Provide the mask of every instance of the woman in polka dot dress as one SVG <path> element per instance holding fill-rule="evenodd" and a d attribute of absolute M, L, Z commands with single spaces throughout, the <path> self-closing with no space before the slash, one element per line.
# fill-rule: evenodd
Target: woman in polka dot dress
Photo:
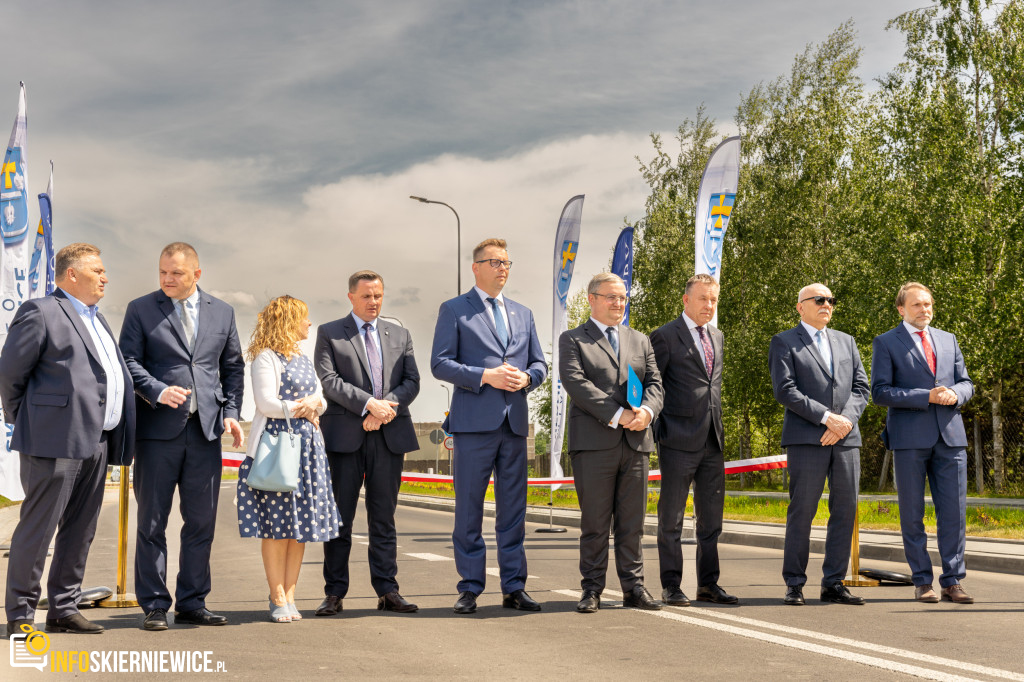
<path fill-rule="evenodd" d="M 262 556 L 270 592 L 270 616 L 272 621 L 282 623 L 301 619 L 294 596 L 306 542 L 324 542 L 338 537 L 340 521 L 331 485 L 331 475 L 319 426 L 319 416 L 327 406 L 311 360 L 300 352 L 298 342 L 307 338 L 311 324 L 306 303 L 287 295 L 273 299 L 260 314 L 247 351 L 256 409 L 250 433 L 247 456 L 239 469 L 237 505 L 240 536 L 262 538 Z M 250 488 L 245 481 L 263 430 L 276 434 L 286 429 L 285 412 L 287 408 L 293 431 L 301 436 L 302 447 L 298 489 L 293 492 L 268 492 Z"/>

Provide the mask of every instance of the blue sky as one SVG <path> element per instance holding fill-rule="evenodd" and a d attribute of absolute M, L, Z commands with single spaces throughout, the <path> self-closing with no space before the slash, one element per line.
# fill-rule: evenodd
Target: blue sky
<path fill-rule="evenodd" d="M 315 325 L 349 313 L 344 281 L 353 270 L 372 267 L 386 277 L 385 311 L 411 328 L 424 383 L 412 410 L 417 421 L 439 418 L 446 392 L 429 376 L 429 350 L 437 305 L 455 294 L 454 220 L 448 209 L 411 202 L 409 194 L 450 202 L 462 217 L 463 288 L 470 286 L 469 249 L 484 237 L 504 236 L 516 264 L 506 293 L 533 308 L 544 347 L 550 347 L 550 277 L 554 227 L 563 204 L 574 194 L 586 194 L 575 289 L 606 266 L 622 220 L 641 218 L 646 194 L 634 157 L 650 157 L 650 132 L 671 132 L 703 102 L 727 133 L 741 93 L 787 72 L 795 55 L 852 17 L 864 48 L 861 75 L 869 82 L 897 64 L 902 51 L 901 35 L 883 30 L 889 18 L 927 2 L 726 1 L 722 2 L 474 2 L 466 0 L 405 2 L 60 2 L 37 0 L 5 7 L 5 55 L 0 94 L 13 122 L 19 79 L 28 85 L 30 191 L 44 190 L 46 161 L 55 162 L 54 222 L 57 245 L 80 240 L 99 244 L 112 280 L 102 307 L 116 329 L 126 302 L 155 288 L 157 253 L 165 243 L 183 238 L 200 249 L 204 286 L 235 304 L 244 343 L 257 311 L 270 297 L 288 292 L 309 302 Z"/>

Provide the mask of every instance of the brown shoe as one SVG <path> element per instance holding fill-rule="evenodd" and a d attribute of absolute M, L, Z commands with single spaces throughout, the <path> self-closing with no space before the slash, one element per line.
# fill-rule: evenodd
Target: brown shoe
<path fill-rule="evenodd" d="M 967 594 L 960 583 L 956 583 L 942 589 L 942 599 L 950 601 L 957 604 L 974 604 L 974 598 Z"/>
<path fill-rule="evenodd" d="M 915 599 L 920 602 L 925 603 L 939 603 L 939 598 L 932 587 L 929 583 L 928 585 L 915 586 Z"/>

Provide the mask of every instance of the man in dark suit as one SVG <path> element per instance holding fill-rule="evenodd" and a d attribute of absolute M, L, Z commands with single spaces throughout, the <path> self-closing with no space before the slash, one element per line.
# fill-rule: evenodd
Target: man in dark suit
<path fill-rule="evenodd" d="M 379 318 L 384 295 L 383 280 L 378 273 L 364 269 L 350 276 L 348 297 L 353 307 L 352 314 L 319 327 L 314 354 L 316 368 L 328 406 L 320 420 L 331 470 L 332 484 L 343 524 L 338 537 L 324 544 L 325 598 L 316 611 L 317 616 L 332 616 L 342 609 L 342 601 L 348 590 L 352 527 L 361 488 L 366 487 L 365 503 L 369 533 L 368 555 L 372 586 L 378 595 L 378 609 L 409 613 L 419 608 L 401 597 L 397 580 L 397 539 L 394 519 L 405 453 L 420 449 L 408 406 L 419 393 L 419 375 L 408 330 Z"/>
<path fill-rule="evenodd" d="M 591 313 L 589 321 L 560 335 L 559 342 L 559 376 L 570 400 L 568 443 L 581 513 L 580 560 L 582 595 L 576 611 L 590 614 L 600 609 L 600 597 L 605 587 L 609 548 L 608 529 L 614 515 L 615 559 L 625 605 L 648 610 L 662 609 L 644 587 L 642 541 L 647 502 L 649 455 L 655 450 L 651 424 L 661 408 L 663 395 L 659 372 L 649 338 L 621 324 L 627 301 L 626 286 L 616 274 L 604 273 L 593 276 L 587 288 Z M 641 404 L 633 408 L 628 399 L 628 371 L 631 367 L 642 384 Z"/>
<path fill-rule="evenodd" d="M 698 600 L 726 604 L 738 604 L 738 599 L 724 591 L 718 584 L 720 572 L 717 543 L 722 530 L 725 490 L 721 398 L 723 334 L 709 322 L 714 318 L 719 295 L 719 285 L 712 276 L 701 273 L 688 279 L 683 298 L 684 314 L 654 331 L 650 336 L 665 392 L 665 404 L 655 428 L 662 482 L 658 506 L 658 544 L 663 601 L 673 606 L 689 606 L 690 601 L 681 589 L 683 560 L 680 542 L 685 508 L 691 482 L 693 484 L 697 545 L 696 549 Z"/>
<path fill-rule="evenodd" d="M 142 627 L 151 631 L 167 630 L 167 612 L 173 604 L 166 583 L 167 548 L 165 534 L 176 487 L 179 494 L 183 525 L 174 603 L 176 623 L 196 625 L 224 625 L 227 617 L 211 613 L 204 604 L 211 587 L 210 562 L 222 470 L 221 435 L 226 430 L 233 435 L 235 448 L 241 445 L 243 437 L 238 421 L 244 382 L 244 366 L 232 307 L 197 287 L 201 273 L 197 252 L 189 245 L 178 241 L 164 248 L 159 259 L 160 289 L 128 303 L 120 337 L 120 346 L 134 381 L 139 414 L 137 456 L 133 486 L 138 503 L 135 578 L 136 596 L 146 615 Z"/>
<path fill-rule="evenodd" d="M 6 589 L 7 636 L 22 633 L 21 626 L 33 626 L 35 610 L 41 595 L 40 581 L 50 541 L 56 536 L 47 587 L 46 632 L 101 633 L 104 628 L 85 619 L 78 611 L 81 584 L 103 497 L 107 465 L 130 465 L 133 456 L 135 416 L 131 377 L 113 339 L 112 332 L 97 308 L 108 281 L 98 247 L 78 242 L 60 249 L 55 258 L 56 290 L 52 295 L 23 302 L 12 321 L 0 357 L 0 394 L 7 422 L 14 425 L 11 448 L 19 452 L 22 484 L 26 494 L 11 542 Z"/>
<path fill-rule="evenodd" d="M 788 507 L 784 551 L 783 576 L 788 589 L 783 603 L 803 606 L 811 527 L 827 478 L 829 486 L 829 513 L 820 601 L 862 605 L 865 599 L 851 594 L 842 582 L 848 566 L 857 511 L 860 470 L 859 449 L 861 442 L 858 420 L 867 404 L 870 389 L 855 340 L 849 335 L 827 328 L 834 310 L 835 298 L 824 284 L 816 283 L 800 289 L 796 308 L 802 320 L 797 326 L 774 336 L 770 342 L 769 359 L 774 396 L 785 408 L 781 444 L 787 451 L 790 502 Z"/>
<path fill-rule="evenodd" d="M 473 613 L 486 581 L 486 545 L 481 534 L 484 497 L 492 471 L 495 479 L 497 553 L 504 607 L 537 612 L 542 607 L 525 592 L 527 566 L 524 546 L 527 478 L 528 393 L 544 381 L 547 368 L 530 309 L 501 295 L 512 266 L 503 239 L 487 239 L 474 248 L 472 268 L 477 285 L 470 292 L 441 304 L 433 340 L 431 367 L 434 378 L 454 384 L 451 409 L 442 427 L 454 437 L 454 481 L 456 505 L 453 539 L 456 567 L 462 579 L 458 585 L 459 597 L 454 606 L 455 613 Z"/>
<path fill-rule="evenodd" d="M 893 450 L 903 544 L 915 587 L 915 600 L 934 604 L 940 600 L 932 587 L 933 573 L 923 521 L 926 477 L 929 484 L 936 515 L 938 548 L 943 570 L 939 580 L 943 599 L 962 604 L 974 603 L 960 583 L 965 576 L 966 502 L 966 434 L 959 408 L 973 396 L 974 389 L 955 335 L 929 326 L 933 316 L 933 299 L 930 289 L 915 281 L 901 286 L 896 298 L 896 307 L 903 320 L 899 326 L 874 338 L 870 392 L 875 403 L 889 408 L 883 437 L 886 447 Z"/>

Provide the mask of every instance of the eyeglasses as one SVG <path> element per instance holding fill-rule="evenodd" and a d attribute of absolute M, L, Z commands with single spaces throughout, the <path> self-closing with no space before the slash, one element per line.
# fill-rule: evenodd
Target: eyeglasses
<path fill-rule="evenodd" d="M 835 297 L 817 296 L 813 296 L 801 300 L 800 302 L 804 302 L 810 300 L 814 300 L 815 304 L 820 306 L 825 304 L 827 302 L 830 306 L 835 307 L 837 303 L 837 299 Z"/>
<path fill-rule="evenodd" d="M 629 298 L 628 296 L 614 295 L 609 295 L 597 293 L 592 294 L 592 295 L 601 297 L 606 299 L 609 303 L 616 304 L 624 304 L 628 302 Z"/>
<path fill-rule="evenodd" d="M 489 263 L 492 268 L 497 269 L 504 267 L 508 270 L 510 270 L 512 266 L 512 261 L 508 260 L 494 259 L 483 259 L 474 262 L 478 264 Z"/>

